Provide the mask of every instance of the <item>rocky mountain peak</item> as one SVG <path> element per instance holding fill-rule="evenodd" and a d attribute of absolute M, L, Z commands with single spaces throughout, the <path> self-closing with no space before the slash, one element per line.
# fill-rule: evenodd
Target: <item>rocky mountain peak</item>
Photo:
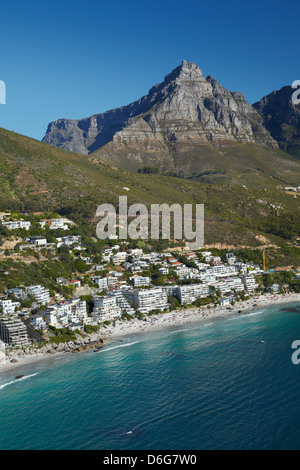
<path fill-rule="evenodd" d="M 152 87 L 147 95 L 129 105 L 81 120 L 67 120 L 61 119 L 49 124 L 48 129 L 43 141 L 70 150 L 86 154 L 93 152 L 108 144 L 116 151 L 121 150 L 130 154 L 130 149 L 141 152 L 156 152 L 158 158 L 161 153 L 170 152 L 170 142 L 172 146 L 172 151 L 176 151 L 176 145 L 181 144 L 186 148 L 204 145 L 222 146 L 225 142 L 247 142 L 276 147 L 277 145 L 268 132 L 262 125 L 262 118 L 249 103 L 247 103 L 241 93 L 230 92 L 209 75 L 206 80 L 201 69 L 194 63 L 183 60 L 181 64 L 165 77 L 163 82 Z"/>
<path fill-rule="evenodd" d="M 187 62 L 186 60 L 183 60 L 181 65 L 174 70 L 174 71 L 178 71 L 178 80 L 183 81 L 192 81 L 201 80 L 201 81 L 205 80 L 205 78 L 201 69 L 195 64 L 191 62 Z"/>

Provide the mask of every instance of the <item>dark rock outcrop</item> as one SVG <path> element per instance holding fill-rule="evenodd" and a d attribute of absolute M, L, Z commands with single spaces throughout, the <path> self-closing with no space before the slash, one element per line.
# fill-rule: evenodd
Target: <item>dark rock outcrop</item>
<path fill-rule="evenodd" d="M 265 127 L 270 133 L 273 138 L 277 141 L 281 149 L 293 155 L 300 157 L 300 105 L 293 104 L 292 100 L 292 96 L 295 91 L 291 86 L 285 86 L 278 91 L 274 91 L 257 102 L 253 106 L 261 115 L 264 119 L 263 123 Z"/>

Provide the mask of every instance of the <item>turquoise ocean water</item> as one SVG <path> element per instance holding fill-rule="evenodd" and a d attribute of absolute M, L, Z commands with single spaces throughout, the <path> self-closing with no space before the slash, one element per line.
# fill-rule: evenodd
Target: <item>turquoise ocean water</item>
<path fill-rule="evenodd" d="M 26 376 L 23 380 L 15 381 L 13 375 L 0 378 L 0 449 L 24 449 L 185 450 L 208 449 L 300 449 L 300 367 L 291 362 L 291 343 L 300 338 L 300 307 L 294 303 L 270 308 L 245 315 L 188 326 L 175 327 L 152 333 L 128 338 L 108 345 L 98 353 L 91 352 L 69 355 L 63 359 L 54 357 L 49 365 L 41 364 L 18 371 Z"/>

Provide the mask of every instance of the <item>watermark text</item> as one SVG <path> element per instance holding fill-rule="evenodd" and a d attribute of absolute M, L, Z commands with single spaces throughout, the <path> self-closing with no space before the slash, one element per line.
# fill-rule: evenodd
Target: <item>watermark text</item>
<path fill-rule="evenodd" d="M 164 239 L 185 240 L 190 249 L 200 249 L 204 244 L 204 204 L 174 204 L 170 206 L 167 204 L 151 204 L 150 214 L 145 204 L 137 203 L 128 207 L 127 196 L 119 196 L 118 212 L 112 204 L 102 204 L 98 206 L 96 213 L 96 217 L 101 218 L 97 225 L 96 234 L 99 239 L 109 239 L 118 238 L 122 240 L 131 239 L 146 239 L 150 238 L 154 240 Z M 171 228 L 173 224 L 173 235 Z"/>
<path fill-rule="evenodd" d="M 4 81 L 0 80 L 0 104 L 6 104 L 6 85 Z"/>

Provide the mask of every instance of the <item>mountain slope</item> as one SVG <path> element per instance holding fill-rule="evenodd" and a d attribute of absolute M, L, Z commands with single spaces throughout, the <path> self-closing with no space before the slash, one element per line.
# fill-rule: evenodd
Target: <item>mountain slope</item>
<path fill-rule="evenodd" d="M 97 205 L 105 202 L 112 203 L 117 207 L 119 195 L 128 195 L 128 205 L 137 202 L 146 204 L 163 203 L 171 204 L 200 203 L 205 204 L 205 242 L 257 246 L 265 243 L 265 238 L 276 243 L 281 243 L 286 235 L 281 231 L 291 222 L 291 217 L 296 214 L 299 206 L 298 199 L 278 188 L 244 188 L 239 185 L 229 185 L 205 184 L 158 174 L 140 174 L 114 167 L 93 157 L 84 156 L 57 148 L 0 128 L 0 210 L 39 211 L 49 211 L 56 210 L 62 214 L 68 215 L 80 224 L 84 224 L 93 221 Z"/>
<path fill-rule="evenodd" d="M 274 91 L 257 102 L 253 106 L 261 115 L 264 119 L 263 123 L 266 128 L 270 132 L 272 136 L 278 143 L 281 149 L 300 158 L 300 105 L 293 104 L 292 100 L 292 96 L 295 90 L 290 86 L 285 86 L 278 91 Z"/>

